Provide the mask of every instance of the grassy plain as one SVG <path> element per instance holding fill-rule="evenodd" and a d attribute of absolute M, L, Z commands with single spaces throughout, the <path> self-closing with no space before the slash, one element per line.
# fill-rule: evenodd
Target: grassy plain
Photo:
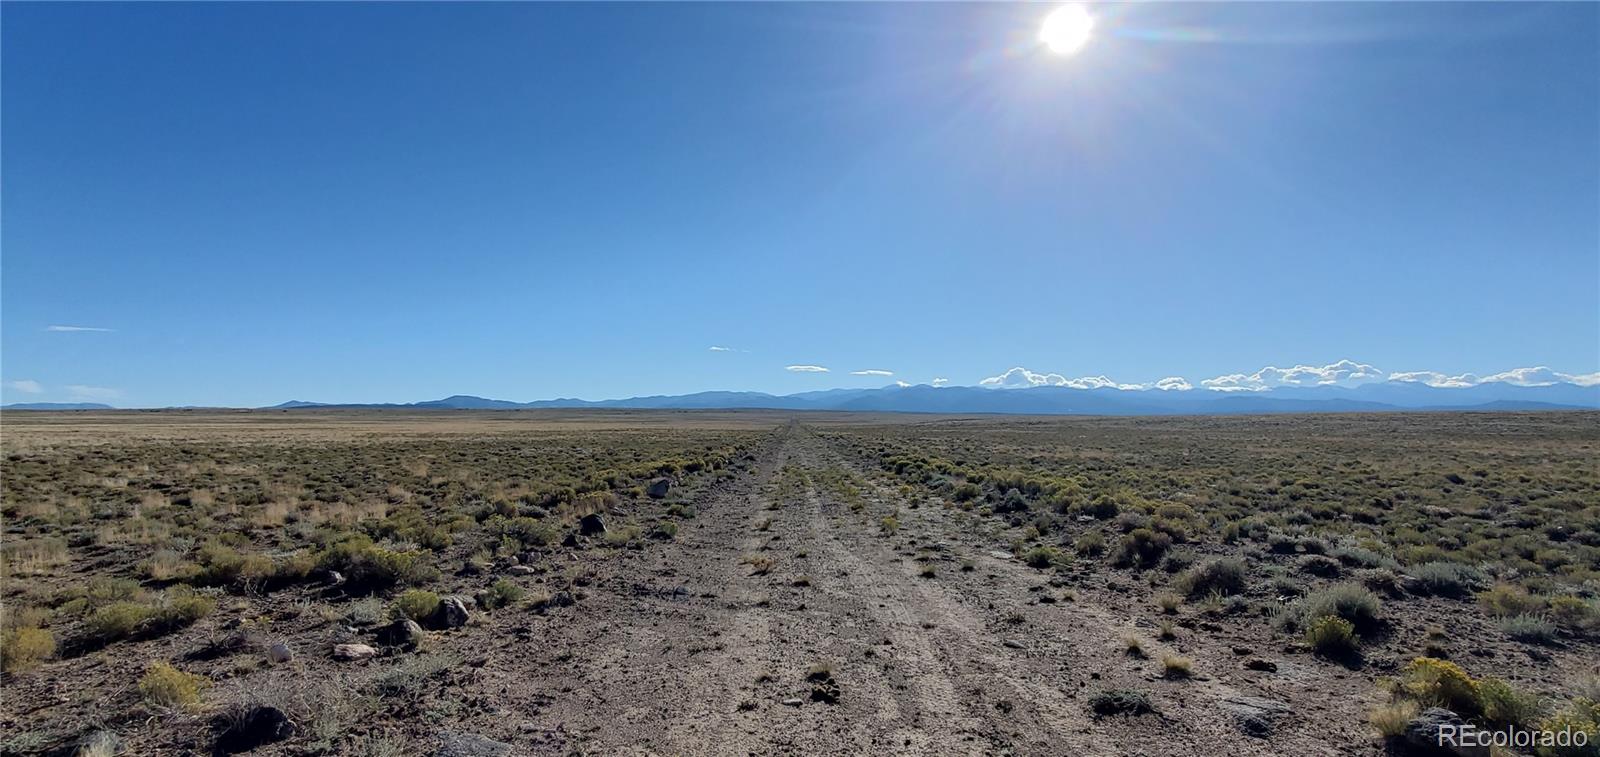
<path fill-rule="evenodd" d="M 978 751 L 1211 754 L 1218 746 L 1248 753 L 1378 753 L 1415 710 L 1442 704 L 1483 725 L 1578 726 L 1600 744 L 1600 413 L 1354 415 L 1139 419 L 636 411 L 323 411 L 6 413 L 3 424 L 3 753 L 45 753 L 113 740 L 128 754 L 244 749 L 273 754 L 412 754 L 472 746 L 511 754 L 586 751 Z"/>

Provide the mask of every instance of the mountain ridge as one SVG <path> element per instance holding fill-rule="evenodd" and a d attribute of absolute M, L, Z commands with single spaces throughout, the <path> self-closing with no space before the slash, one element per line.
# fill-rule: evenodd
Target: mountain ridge
<path fill-rule="evenodd" d="M 1466 387 L 1438 387 L 1408 382 L 1381 382 L 1351 387 L 1332 386 L 1282 387 L 1256 391 L 1174 390 L 1041 386 L 1005 389 L 968 386 L 896 385 L 864 389 L 833 389 L 782 395 L 749 391 L 715 391 L 597 400 L 558 398 L 522 402 L 462 394 L 409 403 L 324 403 L 296 399 L 260 409 L 285 411 L 316 408 L 482 410 L 609 408 L 620 409 L 753 409 L 875 412 L 1097 415 L 1182 415 L 1344 412 L 1387 412 L 1429 410 L 1546 410 L 1600 409 L 1600 387 L 1561 383 L 1532 386 L 1482 384 Z M 112 410 L 112 406 L 96 403 L 21 403 L 2 406 L 8 410 Z"/>

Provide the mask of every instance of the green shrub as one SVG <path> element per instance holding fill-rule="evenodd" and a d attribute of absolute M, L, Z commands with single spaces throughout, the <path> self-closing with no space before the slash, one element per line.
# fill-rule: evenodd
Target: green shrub
<path fill-rule="evenodd" d="M 1479 695 L 1484 717 L 1494 725 L 1525 728 L 1537 721 L 1545 709 L 1541 698 L 1532 693 L 1521 691 L 1502 679 L 1486 678 L 1479 682 Z"/>
<path fill-rule="evenodd" d="M 354 536 L 346 539 L 324 550 L 318 558 L 317 564 L 320 569 L 341 571 L 346 578 L 345 589 L 359 593 L 381 591 L 397 584 L 415 585 L 427 582 L 438 574 L 428 563 L 423 552 L 400 552 L 375 546 L 367 536 Z"/>
<path fill-rule="evenodd" d="M 48 630 L 35 627 L 21 627 L 8 630 L 0 638 L 0 670 L 13 673 L 31 669 L 55 653 L 56 643 L 53 634 Z"/>
<path fill-rule="evenodd" d="M 415 621 L 422 622 L 435 615 L 441 605 L 441 599 L 439 595 L 433 592 L 419 589 L 411 589 L 400 594 L 395 601 L 395 610 L 400 615 Z"/>
<path fill-rule="evenodd" d="M 1299 620 L 1307 625 L 1319 618 L 1333 616 L 1349 622 L 1358 634 L 1370 634 L 1382 626 L 1381 603 L 1377 596 L 1363 587 L 1355 584 L 1339 584 L 1310 594 L 1300 602 Z"/>
<path fill-rule="evenodd" d="M 526 517 L 516 517 L 505 520 L 500 526 L 503 534 L 518 540 L 525 548 L 544 546 L 555 543 L 560 537 L 560 532 L 556 525 L 545 520 Z"/>
<path fill-rule="evenodd" d="M 1341 657 L 1352 653 L 1359 647 L 1359 640 L 1355 633 L 1355 628 L 1352 623 L 1342 618 L 1330 615 L 1325 615 L 1311 621 L 1305 633 L 1305 641 L 1316 653 L 1331 657 Z"/>
<path fill-rule="evenodd" d="M 1503 618 L 1499 621 L 1500 628 L 1513 639 L 1521 642 L 1539 644 L 1550 644 L 1554 642 L 1556 635 L 1556 627 L 1552 622 L 1540 616 L 1524 614 Z"/>
<path fill-rule="evenodd" d="M 1120 544 L 1115 560 L 1118 565 L 1144 567 L 1148 568 L 1157 564 L 1170 548 L 1174 540 L 1169 533 L 1153 531 L 1148 528 L 1136 528 L 1125 535 Z"/>
<path fill-rule="evenodd" d="M 1396 684 L 1398 693 L 1415 701 L 1425 707 L 1443 707 L 1454 711 L 1466 717 L 1474 717 L 1483 711 L 1478 682 L 1453 662 L 1430 657 L 1418 657 L 1406 666 Z"/>
<path fill-rule="evenodd" d="M 523 589 L 507 579 L 501 578 L 493 583 L 479 598 L 479 604 L 487 610 L 491 610 L 506 606 L 520 599 L 526 593 Z"/>
<path fill-rule="evenodd" d="M 164 662 L 156 662 L 151 665 L 138 684 L 141 696 L 146 702 L 160 706 L 176 709 L 193 709 L 199 702 L 202 690 L 210 685 L 210 681 L 204 677 L 179 670 Z"/>
<path fill-rule="evenodd" d="M 1600 626 L 1600 612 L 1594 604 L 1575 596 L 1557 596 L 1548 601 L 1548 610 L 1550 618 L 1561 627 L 1576 631 L 1591 631 Z"/>
<path fill-rule="evenodd" d="M 1575 742 L 1577 733 L 1587 734 L 1582 747 L 1540 747 L 1536 753 L 1542 757 L 1593 757 L 1599 750 L 1596 745 L 1600 745 L 1600 702 L 1579 696 L 1561 710 L 1540 722 L 1538 729 L 1553 732 L 1572 731 Z"/>
<path fill-rule="evenodd" d="M 1194 597 L 1216 593 L 1226 596 L 1241 593 L 1245 590 L 1247 567 L 1243 560 L 1236 558 L 1221 558 L 1192 569 L 1179 578 L 1177 586 L 1187 596 Z"/>
<path fill-rule="evenodd" d="M 1066 558 L 1064 553 L 1058 548 L 1047 546 L 1036 546 L 1023 553 L 1022 560 L 1029 566 L 1040 569 L 1048 568 L 1062 563 Z"/>
<path fill-rule="evenodd" d="M 1521 587 L 1510 584 L 1499 584 L 1477 595 L 1480 603 L 1491 615 L 1502 617 L 1543 613 L 1547 605 L 1543 598 L 1530 594 Z"/>
<path fill-rule="evenodd" d="M 90 615 L 85 624 L 86 632 L 90 641 L 103 644 L 130 637 L 139 629 L 141 625 L 156 614 L 155 608 L 135 602 L 119 601 L 100 608 Z"/>
<path fill-rule="evenodd" d="M 1075 541 L 1074 547 L 1078 554 L 1086 556 L 1097 556 L 1103 554 L 1105 550 L 1105 541 L 1103 535 L 1098 531 L 1091 531 L 1083 534 Z"/>
<path fill-rule="evenodd" d="M 1421 594 L 1453 598 L 1464 597 L 1482 581 L 1482 573 L 1476 569 L 1459 563 L 1435 561 L 1411 567 L 1407 572 L 1414 579 L 1417 591 Z"/>

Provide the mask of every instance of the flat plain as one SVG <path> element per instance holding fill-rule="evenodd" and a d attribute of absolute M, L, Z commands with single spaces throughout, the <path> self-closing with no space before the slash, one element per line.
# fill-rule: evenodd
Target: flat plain
<path fill-rule="evenodd" d="M 1600 413 L 1453 413 L 1181 418 L 1112 418 L 617 411 L 315 411 L 6 412 L 3 424 L 3 658 L 0 751 L 6 754 L 582 754 L 586 753 L 1375 754 L 1398 749 L 1405 724 L 1428 707 L 1444 707 L 1483 727 L 1576 728 L 1600 738 Z"/>

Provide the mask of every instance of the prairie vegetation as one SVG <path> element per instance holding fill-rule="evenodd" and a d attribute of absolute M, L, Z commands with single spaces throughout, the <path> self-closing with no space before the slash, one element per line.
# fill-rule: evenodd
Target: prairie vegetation
<path fill-rule="evenodd" d="M 1484 726 L 1600 728 L 1600 416 L 1588 413 L 1133 419 L 949 418 L 758 413 L 311 413 L 8 414 L 4 421 L 0 753 L 36 754 L 114 742 L 130 755 L 204 749 L 278 754 L 409 753 L 498 742 L 524 752 L 692 752 L 715 741 L 738 751 L 1105 752 L 1112 743 L 1164 743 L 1174 754 L 1378 752 L 1432 706 Z"/>

